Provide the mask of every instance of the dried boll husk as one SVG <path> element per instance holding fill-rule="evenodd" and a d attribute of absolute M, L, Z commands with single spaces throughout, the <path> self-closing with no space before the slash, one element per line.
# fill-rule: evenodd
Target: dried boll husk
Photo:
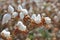
<path fill-rule="evenodd" d="M 30 24 L 31 20 L 29 15 L 25 15 L 24 20 L 23 18 L 23 23 L 27 26 Z"/>

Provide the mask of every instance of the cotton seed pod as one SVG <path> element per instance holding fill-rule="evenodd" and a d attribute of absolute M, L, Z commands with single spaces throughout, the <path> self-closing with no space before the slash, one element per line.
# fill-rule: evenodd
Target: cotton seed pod
<path fill-rule="evenodd" d="M 27 28 L 26 27 L 21 21 L 18 21 L 17 25 L 19 30 L 24 31 L 26 31 Z"/>
<path fill-rule="evenodd" d="M 51 19 L 49 17 L 45 17 L 45 20 L 46 24 L 50 24 L 51 23 Z"/>
<path fill-rule="evenodd" d="M 8 7 L 8 12 L 13 13 L 14 12 L 14 8 L 10 5 Z"/>
<path fill-rule="evenodd" d="M 12 14 L 12 18 L 14 18 L 18 16 L 18 13 L 17 12 L 13 12 Z"/>
<path fill-rule="evenodd" d="M 9 23 L 7 22 L 11 19 L 11 15 L 8 13 L 4 15 L 2 21 L 2 25 L 6 23 Z"/>
<path fill-rule="evenodd" d="M 10 32 L 5 30 L 4 29 L 1 33 L 1 37 L 2 35 L 7 38 L 10 37 Z"/>

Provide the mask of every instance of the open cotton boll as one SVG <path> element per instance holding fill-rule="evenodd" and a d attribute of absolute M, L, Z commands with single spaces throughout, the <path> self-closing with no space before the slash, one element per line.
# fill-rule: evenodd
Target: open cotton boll
<path fill-rule="evenodd" d="M 45 17 L 45 20 L 46 24 L 50 24 L 51 23 L 51 19 L 49 17 Z"/>
<path fill-rule="evenodd" d="M 46 16 L 46 13 L 42 13 L 42 16 Z"/>
<path fill-rule="evenodd" d="M 22 9 L 22 11 L 26 16 L 28 13 L 27 9 Z"/>
<path fill-rule="evenodd" d="M 35 19 L 36 18 L 36 14 L 33 14 L 31 17 L 31 19 Z"/>
<path fill-rule="evenodd" d="M 6 36 L 6 38 L 10 37 L 10 32 L 5 30 L 4 29 L 1 33 L 2 36 L 3 34 L 5 38 Z"/>
<path fill-rule="evenodd" d="M 41 5 L 41 9 L 44 9 L 46 7 L 42 6 Z"/>
<path fill-rule="evenodd" d="M 45 8 L 49 11 L 51 11 L 51 7 L 49 7 Z"/>
<path fill-rule="evenodd" d="M 24 17 L 24 13 L 21 12 L 19 15 L 20 15 L 20 19 L 23 19 Z"/>
<path fill-rule="evenodd" d="M 21 11 L 22 10 L 22 6 L 20 5 L 18 5 L 18 10 Z"/>
<path fill-rule="evenodd" d="M 17 25 L 19 30 L 24 31 L 26 31 L 26 26 L 20 21 L 18 21 Z"/>
<path fill-rule="evenodd" d="M 17 3 L 20 4 L 21 2 L 21 0 L 18 0 Z"/>
<path fill-rule="evenodd" d="M 53 20 L 56 22 L 59 22 L 59 20 L 58 16 L 54 16 Z"/>
<path fill-rule="evenodd" d="M 37 24 L 41 22 L 41 17 L 39 13 L 38 15 L 35 20 L 35 21 Z"/>
<path fill-rule="evenodd" d="M 8 7 L 8 12 L 13 13 L 14 12 L 14 8 L 10 5 Z"/>
<path fill-rule="evenodd" d="M 7 22 L 11 19 L 11 15 L 7 13 L 7 14 L 4 15 L 2 21 L 2 25 L 6 23 L 9 23 Z"/>
<path fill-rule="evenodd" d="M 12 15 L 13 19 L 14 18 L 18 16 L 18 13 L 17 12 L 13 12 Z"/>

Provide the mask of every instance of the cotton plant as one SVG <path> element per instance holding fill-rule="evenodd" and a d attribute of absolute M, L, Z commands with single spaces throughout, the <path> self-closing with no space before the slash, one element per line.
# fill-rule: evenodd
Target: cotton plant
<path fill-rule="evenodd" d="M 32 18 L 35 22 L 35 23 L 39 24 L 41 21 L 41 15 L 39 13 L 36 17 L 36 14 L 34 14 L 31 16 L 31 20 Z"/>
<path fill-rule="evenodd" d="M 11 15 L 8 13 L 4 15 L 2 21 L 2 25 L 3 25 L 9 22 L 10 19 L 11 21 Z"/>
<path fill-rule="evenodd" d="M 41 37 L 46 38 L 44 39 L 50 40 L 47 38 L 51 38 L 51 37 L 49 33 L 47 29 L 46 31 L 45 28 L 43 26 L 38 30 L 41 35 Z"/>

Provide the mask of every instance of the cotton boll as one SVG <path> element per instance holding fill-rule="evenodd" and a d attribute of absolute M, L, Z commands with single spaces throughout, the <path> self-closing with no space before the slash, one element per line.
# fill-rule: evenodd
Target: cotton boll
<path fill-rule="evenodd" d="M 21 11 L 22 10 L 22 6 L 20 5 L 18 5 L 18 10 Z"/>
<path fill-rule="evenodd" d="M 39 13 L 38 15 L 35 20 L 35 21 L 37 24 L 41 22 L 41 17 Z"/>
<path fill-rule="evenodd" d="M 24 17 L 24 13 L 21 12 L 19 15 L 20 15 L 20 19 L 23 19 Z"/>
<path fill-rule="evenodd" d="M 44 9 L 44 6 L 41 6 L 41 9 Z"/>
<path fill-rule="evenodd" d="M 26 9 L 22 9 L 22 11 L 26 16 L 28 13 L 28 11 Z"/>
<path fill-rule="evenodd" d="M 7 13 L 7 14 L 4 15 L 2 21 L 2 25 L 6 23 L 9 23 L 7 22 L 11 19 L 11 15 Z"/>
<path fill-rule="evenodd" d="M 33 14 L 31 17 L 31 19 L 35 19 L 36 18 L 36 14 Z"/>
<path fill-rule="evenodd" d="M 14 12 L 14 8 L 10 5 L 8 7 L 8 12 L 13 13 Z"/>
<path fill-rule="evenodd" d="M 26 26 L 20 21 L 18 21 L 17 25 L 19 30 L 24 31 L 26 31 Z"/>
<path fill-rule="evenodd" d="M 51 11 L 51 7 L 49 7 L 45 8 L 49 11 Z"/>
<path fill-rule="evenodd" d="M 17 12 L 13 12 L 12 15 L 13 19 L 14 18 L 18 16 L 18 13 Z"/>
<path fill-rule="evenodd" d="M 45 17 L 45 20 L 46 24 L 50 24 L 51 23 L 51 19 L 49 17 Z"/>
<path fill-rule="evenodd" d="M 5 38 L 6 36 L 6 38 L 10 37 L 10 32 L 5 30 L 4 29 L 1 33 L 2 36 L 3 34 Z"/>
<path fill-rule="evenodd" d="M 55 22 L 59 22 L 59 20 L 58 16 L 54 16 L 54 18 L 53 18 Z"/>
<path fill-rule="evenodd" d="M 42 16 L 46 16 L 46 13 L 42 13 Z"/>
<path fill-rule="evenodd" d="M 20 4 L 21 2 L 21 0 L 18 0 L 17 3 Z"/>

